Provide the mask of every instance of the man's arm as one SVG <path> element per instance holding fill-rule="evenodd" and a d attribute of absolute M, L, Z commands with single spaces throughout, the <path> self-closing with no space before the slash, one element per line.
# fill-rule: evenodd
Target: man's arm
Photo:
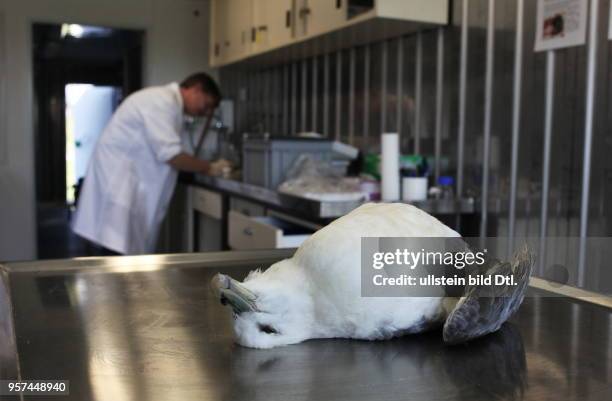
<path fill-rule="evenodd" d="M 205 174 L 209 173 L 210 167 L 210 162 L 202 160 L 183 152 L 182 152 L 168 160 L 168 164 L 181 171 L 201 173 Z"/>

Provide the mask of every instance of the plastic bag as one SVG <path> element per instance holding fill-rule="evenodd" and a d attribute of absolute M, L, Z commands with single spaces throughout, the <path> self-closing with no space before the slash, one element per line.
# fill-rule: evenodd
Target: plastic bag
<path fill-rule="evenodd" d="M 278 187 L 279 192 L 320 201 L 359 201 L 365 199 L 365 194 L 360 191 L 360 182 L 358 178 L 354 177 L 344 177 L 344 169 L 340 169 L 328 161 L 314 160 L 310 155 L 300 155 L 286 174 L 287 180 Z"/>

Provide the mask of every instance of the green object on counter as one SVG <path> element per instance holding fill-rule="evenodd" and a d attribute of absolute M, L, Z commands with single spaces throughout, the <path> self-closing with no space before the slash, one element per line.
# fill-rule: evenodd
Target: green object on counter
<path fill-rule="evenodd" d="M 363 166 L 363 172 L 372 176 L 376 179 L 380 181 L 380 160 L 381 158 L 379 154 L 370 153 L 365 155 Z"/>
<path fill-rule="evenodd" d="M 419 166 L 423 164 L 424 157 L 419 155 L 403 155 L 401 156 L 400 157 L 400 169 L 412 169 L 417 170 Z"/>
<path fill-rule="evenodd" d="M 379 180 L 380 180 L 380 166 L 381 156 L 378 154 L 370 153 L 365 156 L 364 161 L 363 168 L 363 172 L 370 175 Z M 411 170 L 415 171 L 415 173 L 419 170 L 419 166 L 423 166 L 425 158 L 420 155 L 401 155 L 399 165 L 400 169 L 405 170 Z"/>

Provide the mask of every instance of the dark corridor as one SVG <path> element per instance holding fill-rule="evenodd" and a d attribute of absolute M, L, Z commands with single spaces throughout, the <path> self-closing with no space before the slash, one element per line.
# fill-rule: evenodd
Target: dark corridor
<path fill-rule="evenodd" d="M 34 99 L 36 114 L 35 124 L 38 258 L 44 259 L 82 256 L 96 253 L 71 232 L 69 225 L 73 205 L 66 203 L 66 153 L 65 86 L 70 83 L 81 83 L 119 87 L 124 97 L 142 87 L 142 63 L 144 40 L 144 32 L 140 31 L 89 26 L 73 24 L 55 24 L 35 23 L 32 28 L 33 48 Z"/>

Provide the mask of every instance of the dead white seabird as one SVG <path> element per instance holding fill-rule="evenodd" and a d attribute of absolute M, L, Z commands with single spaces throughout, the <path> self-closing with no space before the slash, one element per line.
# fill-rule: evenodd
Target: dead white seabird
<path fill-rule="evenodd" d="M 519 252 L 511 262 L 490 261 L 482 273 L 514 275 L 517 286 L 468 286 L 460 298 L 447 296 L 427 297 L 361 297 L 360 237 L 460 237 L 460 235 L 427 213 L 411 205 L 397 204 L 366 204 L 319 230 L 301 245 L 292 258 L 277 262 L 265 271 L 255 270 L 241 283 L 225 275 L 217 274 L 212 281 L 213 290 L 222 303 L 231 306 L 234 316 L 234 330 L 237 342 L 244 346 L 256 348 L 270 348 L 318 338 L 346 338 L 376 340 L 424 331 L 442 325 L 444 342 L 459 343 L 496 331 L 518 308 L 522 301 L 533 261 L 532 255 L 526 250 Z"/>

